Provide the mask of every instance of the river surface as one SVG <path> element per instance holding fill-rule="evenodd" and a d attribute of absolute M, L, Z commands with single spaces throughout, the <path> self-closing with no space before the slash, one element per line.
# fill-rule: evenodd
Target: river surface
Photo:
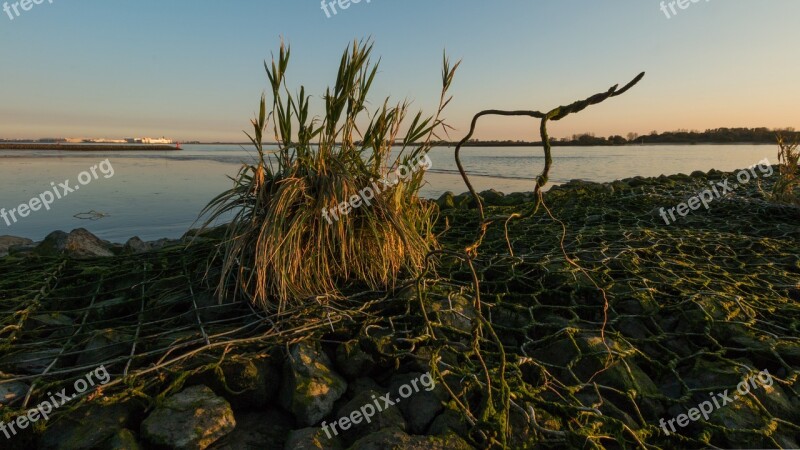
<path fill-rule="evenodd" d="M 201 209 L 215 196 L 233 185 L 228 176 L 235 176 L 241 163 L 253 161 L 254 153 L 247 147 L 232 145 L 185 145 L 181 152 L 98 152 L 10 151 L 0 150 L 0 208 L 6 209 L 7 219 L 0 218 L 0 235 L 11 235 L 40 240 L 52 231 L 85 228 L 102 238 L 115 242 L 124 242 L 133 235 L 148 240 L 179 237 L 192 227 Z M 557 147 L 553 149 L 554 162 L 550 178 L 551 185 L 563 183 L 573 179 L 604 182 L 640 175 L 647 177 L 714 169 L 729 171 L 751 166 L 766 158 L 773 164 L 777 164 L 777 147 L 768 145 L 702 145 L 684 146 L 661 145 L 655 146 L 597 147 Z M 542 170 L 544 159 L 540 147 L 474 147 L 462 149 L 462 159 L 476 190 L 495 189 L 506 193 L 533 190 L 535 176 Z M 426 197 L 435 198 L 447 191 L 459 193 L 467 190 L 456 169 L 452 148 L 441 147 L 430 151 L 432 166 L 426 173 L 426 184 L 421 193 Z M 39 205 L 38 211 L 27 211 L 26 217 L 17 217 L 15 223 L 7 212 L 47 191 L 63 193 L 66 189 L 58 186 L 66 181 L 73 192 L 53 201 L 48 210 Z"/>

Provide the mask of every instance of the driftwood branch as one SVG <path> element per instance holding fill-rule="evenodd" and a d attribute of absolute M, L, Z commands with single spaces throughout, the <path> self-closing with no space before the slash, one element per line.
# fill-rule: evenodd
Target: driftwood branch
<path fill-rule="evenodd" d="M 469 180 L 460 158 L 460 149 L 473 137 L 479 118 L 486 116 L 525 116 L 540 119 L 540 134 L 545 157 L 545 166 L 542 172 L 537 178 L 535 193 L 539 193 L 540 189 L 547 183 L 549 172 L 552 165 L 551 147 L 550 140 L 547 130 L 547 122 L 560 120 L 571 114 L 577 113 L 592 105 L 598 104 L 612 97 L 622 95 L 635 85 L 644 77 L 646 73 L 642 72 L 622 88 L 618 90 L 618 85 L 612 86 L 608 91 L 594 95 L 586 99 L 578 101 L 566 106 L 560 106 L 546 113 L 530 110 L 517 110 L 513 111 L 499 110 L 487 110 L 477 113 L 472 120 L 469 132 L 457 145 L 455 151 L 455 158 L 458 169 L 464 181 L 477 204 L 482 226 L 486 220 L 482 201 Z"/>

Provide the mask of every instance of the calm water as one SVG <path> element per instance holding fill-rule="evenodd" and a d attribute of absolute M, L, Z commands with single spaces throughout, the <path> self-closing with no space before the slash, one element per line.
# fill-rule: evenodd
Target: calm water
<path fill-rule="evenodd" d="M 108 158 L 115 174 L 107 179 L 98 169 L 98 178 L 53 203 L 49 211 L 42 209 L 8 225 L 0 218 L 0 235 L 14 235 L 39 240 L 55 229 L 68 231 L 80 227 L 86 228 L 102 238 L 121 243 L 134 235 L 146 240 L 179 237 L 193 225 L 198 213 L 209 200 L 233 184 L 227 177 L 235 175 L 242 161 L 252 161 L 252 152 L 239 146 L 223 146 L 187 145 L 182 152 L 102 152 L 0 151 L 0 208 L 12 209 L 51 188 L 51 182 L 57 185 L 68 179 L 71 187 L 78 185 L 78 174 Z M 640 146 L 605 148 L 601 147 L 558 147 L 553 150 L 554 163 L 550 179 L 554 185 L 575 179 L 603 182 L 639 175 L 652 176 L 715 169 L 728 171 L 753 165 L 765 157 L 775 165 L 777 148 L 769 145 L 699 145 L 695 146 Z M 493 188 L 503 192 L 532 191 L 535 177 L 544 165 L 540 148 L 486 148 L 462 149 L 462 159 L 477 190 Z M 455 167 L 452 148 L 436 148 L 430 154 L 433 165 L 426 175 L 425 196 L 434 198 L 449 190 L 458 193 L 467 191 Z M 93 210 L 106 215 L 97 221 L 73 217 Z"/>

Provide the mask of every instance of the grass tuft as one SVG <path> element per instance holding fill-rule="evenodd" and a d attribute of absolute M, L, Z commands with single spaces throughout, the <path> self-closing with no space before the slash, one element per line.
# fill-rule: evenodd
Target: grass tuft
<path fill-rule="evenodd" d="M 391 104 L 387 97 L 372 113 L 367 108 L 367 97 L 380 65 L 370 62 L 373 45 L 370 41 L 356 41 L 343 52 L 334 88 L 328 88 L 324 96 L 324 116 L 320 118 L 309 116 L 309 99 L 303 86 L 293 97 L 285 78 L 292 50 L 282 43 L 277 57 L 265 64 L 272 100 L 269 108 L 265 94 L 261 97 L 258 114 L 252 121 L 252 134 L 247 134 L 259 155 L 256 163 L 243 165 L 234 180 L 234 186 L 211 201 L 200 215 L 207 217 L 203 228 L 230 214 L 234 214 L 221 250 L 222 274 L 219 283 L 220 296 L 229 291 L 231 286 L 268 312 L 281 313 L 291 304 L 320 296 L 340 296 L 340 288 L 349 283 L 364 283 L 372 289 L 391 288 L 403 273 L 413 276 L 422 268 L 426 255 L 438 245 L 432 230 L 436 212 L 434 204 L 419 199 L 424 171 L 419 170 L 389 186 L 377 182 L 402 165 L 410 167 L 429 160 L 427 155 L 433 138 L 440 139 L 436 133 L 449 129 L 441 116 L 450 99 L 447 93 L 459 64 L 452 66 L 444 55 L 441 96 L 436 114 L 426 118 L 419 112 L 408 121 L 409 102 Z M 344 214 L 338 213 L 339 204 L 352 200 L 363 189 L 375 185 L 385 188 L 369 202 Z M 271 154 L 264 147 L 264 134 L 271 130 L 279 149 Z M 322 210 L 337 211 L 337 220 L 323 215 Z"/>

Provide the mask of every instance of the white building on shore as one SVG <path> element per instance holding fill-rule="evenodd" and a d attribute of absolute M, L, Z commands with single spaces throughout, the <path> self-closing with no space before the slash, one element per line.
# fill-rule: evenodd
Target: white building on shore
<path fill-rule="evenodd" d="M 172 140 L 164 137 L 160 138 L 152 138 L 146 137 L 144 138 L 126 138 L 125 141 L 129 143 L 153 144 L 172 144 L 175 142 Z"/>
<path fill-rule="evenodd" d="M 142 138 L 142 143 L 145 144 L 174 144 L 173 140 L 164 137 L 160 138 Z"/>

